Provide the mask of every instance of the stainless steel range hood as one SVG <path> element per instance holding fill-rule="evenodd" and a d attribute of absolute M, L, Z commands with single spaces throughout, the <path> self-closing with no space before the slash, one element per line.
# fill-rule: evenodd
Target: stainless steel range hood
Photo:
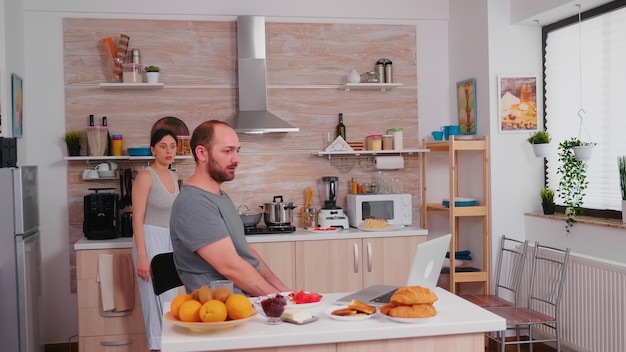
<path fill-rule="evenodd" d="M 238 133 L 253 134 L 258 134 L 280 132 L 298 132 L 299 128 L 294 127 L 267 110 L 267 90 L 265 36 L 265 18 L 261 16 L 238 16 L 237 21 L 238 68 L 239 111 L 227 121 Z"/>

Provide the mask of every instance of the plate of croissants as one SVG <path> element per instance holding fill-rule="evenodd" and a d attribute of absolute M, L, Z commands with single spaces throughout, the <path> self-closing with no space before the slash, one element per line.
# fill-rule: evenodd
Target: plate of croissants
<path fill-rule="evenodd" d="M 384 305 L 380 307 L 380 313 L 387 318 L 393 321 L 403 323 L 422 323 L 431 321 L 437 317 L 437 311 L 434 304 L 438 299 L 435 293 L 426 287 L 418 286 L 409 286 L 400 288 L 390 297 L 390 303 Z"/>

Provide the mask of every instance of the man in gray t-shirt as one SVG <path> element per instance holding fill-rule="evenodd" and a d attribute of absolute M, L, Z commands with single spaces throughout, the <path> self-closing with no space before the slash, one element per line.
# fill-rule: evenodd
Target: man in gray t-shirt
<path fill-rule="evenodd" d="M 170 220 L 170 233 L 172 241 L 175 263 L 187 293 L 214 280 L 232 280 L 236 288 L 252 296 L 266 295 L 271 293 L 290 291 L 273 273 L 257 253 L 248 244 L 244 234 L 244 228 L 237 210 L 229 196 L 219 188 L 223 182 L 233 180 L 239 160 L 238 153 L 240 146 L 237 133 L 224 122 L 214 120 L 204 122 L 194 130 L 191 140 L 191 148 L 196 165 L 193 174 L 183 186 L 173 205 Z"/>

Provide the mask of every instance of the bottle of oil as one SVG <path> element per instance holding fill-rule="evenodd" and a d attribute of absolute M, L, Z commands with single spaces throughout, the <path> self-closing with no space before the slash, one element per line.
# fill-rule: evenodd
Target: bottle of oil
<path fill-rule="evenodd" d="M 339 113 L 338 118 L 338 123 L 335 130 L 335 138 L 341 136 L 345 142 L 346 140 L 346 127 L 343 122 L 343 113 Z"/>

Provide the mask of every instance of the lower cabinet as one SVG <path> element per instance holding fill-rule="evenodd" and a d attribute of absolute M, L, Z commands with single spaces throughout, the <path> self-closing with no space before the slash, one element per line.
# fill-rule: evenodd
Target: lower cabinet
<path fill-rule="evenodd" d="M 134 307 L 132 311 L 120 313 L 114 313 L 102 312 L 100 287 L 98 281 L 98 262 L 100 254 L 131 254 L 131 248 L 116 249 L 80 250 L 76 251 L 77 275 L 78 325 L 79 350 L 94 352 L 125 352 L 148 351 L 148 347 L 141 307 L 141 300 L 137 286 L 135 284 L 134 297 Z"/>
<path fill-rule="evenodd" d="M 277 277 L 287 286 L 296 289 L 295 284 L 295 244 L 292 240 L 287 242 L 250 243 L 250 246 L 259 253 L 259 255 Z"/>
<path fill-rule="evenodd" d="M 295 268 L 296 288 L 309 291 L 324 292 L 345 292 L 354 291 L 373 284 L 404 285 L 418 244 L 426 240 L 426 236 L 400 236 L 373 238 L 299 241 L 295 241 Z"/>

